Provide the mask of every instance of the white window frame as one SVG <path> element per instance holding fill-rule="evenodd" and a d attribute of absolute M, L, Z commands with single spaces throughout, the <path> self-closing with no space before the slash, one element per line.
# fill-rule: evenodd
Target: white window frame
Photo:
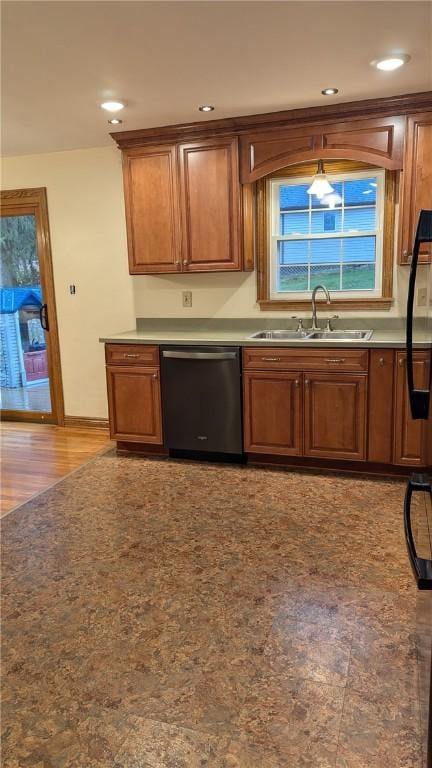
<path fill-rule="evenodd" d="M 383 257 L 384 245 L 383 241 L 385 198 L 385 169 L 370 169 L 365 171 L 356 171 L 341 173 L 327 173 L 330 182 L 361 179 L 375 177 L 377 182 L 376 193 L 376 229 L 370 231 L 358 230 L 354 233 L 342 232 L 323 233 L 303 235 L 280 235 L 280 208 L 279 203 L 281 186 L 297 186 L 301 184 L 312 184 L 313 176 L 305 176 L 269 179 L 267 182 L 268 216 L 269 250 L 270 256 L 270 300 L 298 301 L 310 299 L 312 290 L 306 291 L 277 291 L 278 267 L 278 258 L 277 247 L 278 241 L 287 240 L 301 240 L 308 241 L 316 239 L 322 239 L 375 236 L 376 240 L 375 287 L 370 289 L 331 290 L 336 299 L 366 299 L 382 297 L 383 265 Z M 332 210 L 324 207 L 316 210 Z"/>

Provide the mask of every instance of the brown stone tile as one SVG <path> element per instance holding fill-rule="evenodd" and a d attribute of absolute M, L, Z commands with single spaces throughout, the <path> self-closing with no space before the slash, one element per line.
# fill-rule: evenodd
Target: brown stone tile
<path fill-rule="evenodd" d="M 396 702 L 379 695 L 373 699 L 347 688 L 341 725 L 336 764 L 338 768 L 390 768 L 420 768 L 419 712 L 415 702 L 401 699 Z"/>
<path fill-rule="evenodd" d="M 307 679 L 330 685 L 345 686 L 347 678 L 352 636 L 352 631 L 348 629 L 335 628 L 315 623 L 308 623 L 278 616 L 274 623 L 272 631 L 267 641 L 264 652 L 264 659 L 268 664 L 272 673 L 290 675 L 298 679 Z"/>
<path fill-rule="evenodd" d="M 332 760 L 331 756 L 336 754 L 336 749 L 343 702 L 343 689 L 306 680 L 294 680 L 289 676 L 281 674 L 274 675 L 258 673 L 249 685 L 238 721 L 238 727 L 252 745 L 274 750 L 281 755 L 287 755 L 297 759 L 304 755 L 309 756 L 312 764 L 314 759 Z"/>
<path fill-rule="evenodd" d="M 375 622 L 373 626 L 360 624 L 353 637 L 348 677 L 348 684 L 352 690 L 364 695 L 367 699 L 380 697 L 388 700 L 392 700 L 396 703 L 417 698 L 417 673 L 418 667 L 416 637 L 413 628 L 408 628 L 395 625 L 384 625 L 380 627 Z"/>

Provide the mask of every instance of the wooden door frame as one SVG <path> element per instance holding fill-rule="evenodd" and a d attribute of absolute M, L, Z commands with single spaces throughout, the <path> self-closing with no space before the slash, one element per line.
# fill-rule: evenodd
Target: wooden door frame
<path fill-rule="evenodd" d="M 64 405 L 59 341 L 50 237 L 46 187 L 12 190 L 0 190 L 1 215 L 19 215 L 20 208 L 25 213 L 34 214 L 36 222 L 36 233 L 42 292 L 43 297 L 49 308 L 49 333 L 47 349 L 51 406 L 51 414 L 36 411 L 6 410 L 0 410 L 1 420 L 25 421 L 29 422 L 52 423 L 64 426 Z"/>

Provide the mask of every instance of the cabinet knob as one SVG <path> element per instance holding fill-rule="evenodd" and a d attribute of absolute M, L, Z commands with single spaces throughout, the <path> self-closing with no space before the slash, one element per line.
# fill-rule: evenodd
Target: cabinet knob
<path fill-rule="evenodd" d="M 158 378 L 158 374 L 156 373 L 155 373 L 152 375 L 153 379 L 157 379 Z"/>
<path fill-rule="evenodd" d="M 309 381 L 308 379 L 305 379 L 305 386 L 308 387 L 310 382 Z"/>
<path fill-rule="evenodd" d="M 183 261 L 183 266 L 187 266 L 188 265 L 188 261 L 189 260 L 185 259 Z"/>
<path fill-rule="evenodd" d="M 404 358 L 400 358 L 399 361 L 399 366 L 402 367 L 403 367 L 405 363 L 405 359 Z"/>
<path fill-rule="evenodd" d="M 178 259 L 175 261 L 175 265 L 178 266 L 182 265 L 181 264 L 181 260 L 179 259 Z"/>
<path fill-rule="evenodd" d="M 300 383 L 298 379 L 296 380 L 295 381 L 295 386 L 297 389 L 300 385 Z"/>
<path fill-rule="evenodd" d="M 385 361 L 383 357 L 380 357 L 379 359 L 379 363 L 382 368 L 385 364 Z"/>

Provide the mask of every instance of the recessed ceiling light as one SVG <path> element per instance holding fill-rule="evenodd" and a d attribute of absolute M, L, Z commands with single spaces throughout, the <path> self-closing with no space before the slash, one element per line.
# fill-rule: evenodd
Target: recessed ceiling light
<path fill-rule="evenodd" d="M 372 61 L 371 65 L 377 68 L 384 71 L 392 71 L 402 66 L 406 63 L 410 61 L 410 56 L 406 54 L 396 54 L 389 56 L 380 58 Z"/>
<path fill-rule="evenodd" d="M 115 112 L 119 111 L 124 108 L 125 104 L 121 102 L 117 101 L 109 101 L 101 103 L 101 107 L 105 110 L 111 112 Z"/>
<path fill-rule="evenodd" d="M 338 89 L 333 87 L 331 88 L 326 88 L 321 91 L 322 95 L 331 96 L 329 95 L 334 95 L 338 93 Z"/>
<path fill-rule="evenodd" d="M 204 112 L 210 112 L 215 110 L 214 106 L 208 105 L 201 105 L 203 106 L 199 106 L 199 111 Z"/>
<path fill-rule="evenodd" d="M 109 119 L 108 122 L 109 124 L 116 125 L 121 124 L 123 121 L 121 119 L 117 118 L 111 118 L 113 119 Z"/>

